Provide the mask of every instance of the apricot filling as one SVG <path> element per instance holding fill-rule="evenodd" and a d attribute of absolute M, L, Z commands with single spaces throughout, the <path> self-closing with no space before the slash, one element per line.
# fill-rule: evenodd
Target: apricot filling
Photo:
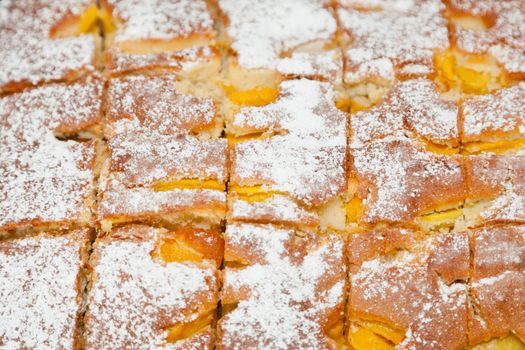
<path fill-rule="evenodd" d="M 169 332 L 167 338 L 167 343 L 174 343 L 183 339 L 189 338 L 195 335 L 203 330 L 211 324 L 213 320 L 214 310 L 213 310 L 201 315 L 194 320 L 186 323 L 181 323 L 174 325 L 169 328 Z"/>
<path fill-rule="evenodd" d="M 505 73 L 492 57 L 485 55 L 477 55 L 461 53 L 455 50 L 448 50 L 435 55 L 436 80 L 450 89 L 458 89 L 463 92 L 469 94 L 484 94 L 494 90 L 508 85 L 508 80 Z"/>
<path fill-rule="evenodd" d="M 114 27 L 110 16 L 108 12 L 99 10 L 96 5 L 91 5 L 85 11 L 80 19 L 77 30 L 77 34 L 81 34 L 97 32 L 96 31 L 97 22 L 100 21 L 105 32 L 108 33 L 113 31 Z"/>
<path fill-rule="evenodd" d="M 459 148 L 449 147 L 445 145 L 440 145 L 429 141 L 425 141 L 424 140 L 426 152 L 427 151 L 438 154 L 446 155 L 450 155 L 457 154 L 460 152 Z"/>
<path fill-rule="evenodd" d="M 346 205 L 346 212 L 347 222 L 349 223 L 353 223 L 358 222 L 362 215 L 363 209 L 362 203 L 361 199 L 356 196 L 354 196 Z"/>
<path fill-rule="evenodd" d="M 394 328 L 379 322 L 366 321 L 360 320 L 352 323 L 349 328 L 347 336 L 347 340 L 351 347 L 356 350 L 367 350 L 371 349 L 378 350 L 388 350 L 392 349 L 404 339 L 404 331 Z"/>
<path fill-rule="evenodd" d="M 152 185 L 152 189 L 157 192 L 174 190 L 175 189 L 199 189 L 201 190 L 206 189 L 222 191 L 225 191 L 225 184 L 219 182 L 215 180 L 184 179 L 175 180 L 161 181 L 157 182 Z"/>
<path fill-rule="evenodd" d="M 238 90 L 231 86 L 226 85 L 223 87 L 230 101 L 240 106 L 263 106 L 275 101 L 277 99 L 279 92 L 277 89 L 269 87 L 259 86 L 252 89 L 244 90 Z"/>
<path fill-rule="evenodd" d="M 239 136 L 227 135 L 228 144 L 230 148 L 234 145 L 238 143 L 244 142 L 252 140 L 260 140 L 268 137 L 263 134 L 264 133 L 256 133 L 252 134 Z"/>
<path fill-rule="evenodd" d="M 184 262 L 188 261 L 195 262 L 202 262 L 203 258 L 202 254 L 181 240 L 177 239 L 171 239 L 167 238 L 161 243 L 160 248 L 160 255 L 163 260 L 168 263 L 171 262 Z"/>
<path fill-rule="evenodd" d="M 472 154 L 478 154 L 484 152 L 490 152 L 494 153 L 499 154 L 518 149 L 525 146 L 525 139 L 503 140 L 491 142 L 474 142 L 464 143 L 462 153 L 467 155 Z"/>
<path fill-rule="evenodd" d="M 236 194 L 238 198 L 250 202 L 260 202 L 265 200 L 275 195 L 279 194 L 286 195 L 285 193 L 277 191 L 273 191 L 265 189 L 261 185 L 253 186 L 240 186 L 233 184 L 229 188 L 230 191 Z"/>

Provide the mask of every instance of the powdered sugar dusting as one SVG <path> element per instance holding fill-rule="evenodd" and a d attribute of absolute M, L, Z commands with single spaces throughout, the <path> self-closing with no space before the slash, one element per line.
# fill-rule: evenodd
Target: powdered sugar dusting
<path fill-rule="evenodd" d="M 1 130 L 2 136 L 0 158 L 0 186 L 3 198 L 0 202 L 0 225 L 5 228 L 11 225 L 35 222 L 78 221 L 81 213 L 89 210 L 84 202 L 93 190 L 92 179 L 93 156 L 95 151 L 93 142 L 81 143 L 70 141 L 59 141 L 53 132 L 69 134 L 92 127 L 100 122 L 102 82 L 95 78 L 82 83 L 70 85 L 53 85 L 17 94 L 10 95 L 0 99 Z"/>
<path fill-rule="evenodd" d="M 428 79 L 416 79 L 397 83 L 378 105 L 373 107 L 369 110 L 356 113 L 351 119 L 351 138 L 350 143 L 352 147 L 359 147 L 368 142 L 391 136 L 399 137 L 408 136 L 415 138 L 423 138 L 435 143 L 458 145 L 458 109 L 455 103 L 451 101 L 446 101 L 440 98 L 435 85 Z"/>
<path fill-rule="evenodd" d="M 320 349 L 328 347 L 328 340 L 323 331 L 323 327 L 329 315 L 336 310 L 342 311 L 345 274 L 343 260 L 343 241 L 335 235 L 325 236 L 306 235 L 297 246 L 293 246 L 294 232 L 271 226 L 261 226 L 241 224 L 227 226 L 226 234 L 226 252 L 246 254 L 254 249 L 252 254 L 256 256 L 247 267 L 240 269 L 226 268 L 224 280 L 223 297 L 235 299 L 239 298 L 237 307 L 220 321 L 219 328 L 222 333 L 222 346 L 231 349 L 265 348 L 280 349 L 299 348 Z"/>
<path fill-rule="evenodd" d="M 310 72 L 312 62 L 307 56 L 302 54 L 290 56 L 281 61 L 284 54 L 301 46 L 317 41 L 321 42 L 333 40 L 336 30 L 336 22 L 329 10 L 324 7 L 323 1 L 317 0 L 290 0 L 286 1 L 272 0 L 268 1 L 232 0 L 219 0 L 219 6 L 227 17 L 227 33 L 231 39 L 231 48 L 236 52 L 238 64 L 243 67 L 251 69 L 259 68 L 274 69 L 280 65 L 284 72 L 293 73 L 298 75 L 306 71 Z M 291 64 L 298 64 L 297 71 Z M 325 68 L 320 67 L 322 72 Z"/>
<path fill-rule="evenodd" d="M 460 158 L 445 156 L 424 151 L 420 145 L 406 139 L 385 139 L 366 144 L 362 147 L 352 149 L 354 162 L 353 169 L 359 181 L 358 193 L 361 197 L 365 206 L 363 221 L 368 222 L 388 221 L 393 222 L 410 221 L 425 210 L 448 203 L 459 204 L 465 197 L 465 181 Z"/>
<path fill-rule="evenodd" d="M 108 110 L 106 114 L 106 134 L 110 135 L 128 130 L 137 130 L 154 131 L 161 134 L 186 134 L 193 131 L 197 132 L 212 126 L 219 121 L 218 110 L 211 98 L 200 98 L 178 92 L 175 88 L 176 77 L 172 75 L 158 77 L 134 76 L 112 79 L 107 92 Z"/>
<path fill-rule="evenodd" d="M 323 203 L 344 190 L 344 174 L 346 131 L 346 115 L 335 107 L 333 99 L 333 92 L 329 84 L 302 79 L 283 82 L 281 86 L 281 94 L 276 102 L 262 107 L 244 107 L 234 117 L 233 126 L 240 128 L 247 128 L 270 132 L 276 132 L 281 134 L 262 140 L 255 140 L 239 143 L 234 146 L 232 181 L 240 185 L 260 184 L 265 185 L 274 190 L 283 191 L 306 203 Z"/>
<path fill-rule="evenodd" d="M 163 40 L 170 40 L 178 38 L 186 38 L 192 35 L 208 35 L 213 33 L 213 22 L 205 1 L 203 0 L 172 0 L 168 1 L 154 0 L 111 0 L 106 1 L 112 10 L 112 15 L 121 21 L 122 25 L 118 27 L 114 39 L 117 43 L 128 40 L 140 40 L 144 39 Z"/>
<path fill-rule="evenodd" d="M 29 1 L 8 1 L 0 3 L 0 12 L 4 14 L 0 28 L 0 60 L 2 68 L 0 72 L 0 91 L 9 90 L 17 90 L 19 84 L 23 85 L 74 78 L 94 70 L 96 46 L 95 37 L 91 35 L 81 35 L 77 37 L 61 38 L 51 38 L 52 31 L 65 17 L 79 16 L 82 9 L 87 7 L 91 1 L 82 0 L 52 1 L 47 0 Z"/>
<path fill-rule="evenodd" d="M 216 303 L 218 284 L 215 268 L 212 263 L 200 267 L 194 264 L 174 262 L 164 263 L 152 257 L 156 242 L 160 237 L 156 230 L 147 228 L 136 229 L 132 227 L 114 232 L 117 238 L 109 238 L 99 239 L 95 244 L 92 258 L 93 280 L 88 297 L 89 307 L 86 324 L 87 349 L 111 348 L 158 349 L 180 349 L 180 344 L 165 342 L 168 332 L 166 328 L 178 322 L 187 322 L 197 317 L 195 306 Z"/>
<path fill-rule="evenodd" d="M 77 326 L 77 318 L 81 309 L 78 285 L 82 263 L 80 254 L 83 241 L 74 233 L 67 236 L 55 237 L 44 235 L 36 237 L 0 242 L 0 296 L 2 300 L 0 307 L 0 336 L 3 348 L 10 349 L 30 348 L 35 349 L 74 349 Z"/>
<path fill-rule="evenodd" d="M 465 100 L 462 104 L 463 128 L 463 136 L 465 141 L 477 141 L 482 140 L 486 137 L 489 138 L 494 135 L 504 133 L 517 133 L 525 136 L 525 83 L 521 83 L 512 87 L 500 90 L 492 94 L 476 96 Z"/>
<path fill-rule="evenodd" d="M 488 53 L 495 57 L 505 68 L 510 73 L 525 74 L 525 4 L 520 0 L 501 1 L 493 0 L 483 1 L 461 0 L 451 0 L 451 7 L 463 13 L 468 13 L 474 16 L 490 17 L 494 22 L 491 27 L 483 31 L 476 31 L 464 28 L 459 26 L 455 26 L 453 36 L 456 46 L 462 50 L 471 53 Z"/>
<path fill-rule="evenodd" d="M 255 202 L 246 201 L 238 198 L 231 199 L 228 215 L 228 219 L 234 221 L 268 222 L 273 223 L 291 222 L 296 223 L 300 223 L 306 225 L 316 225 L 320 222 L 318 215 L 302 207 L 286 196 L 280 195 L 274 195 L 263 201 Z"/>
<path fill-rule="evenodd" d="M 361 11 L 350 8 L 338 8 L 338 15 L 343 29 L 350 35 L 352 42 L 345 52 L 345 64 L 344 81 L 349 84 L 358 83 L 366 79 L 393 80 L 396 72 L 406 66 L 414 66 L 418 68 L 407 68 L 404 73 L 417 73 L 422 72 L 426 75 L 433 70 L 433 56 L 435 51 L 449 47 L 447 23 L 440 13 L 444 7 L 440 0 L 417 2 L 411 6 L 404 1 L 402 6 L 388 6 L 384 9 L 379 11 Z M 426 67 L 426 71 L 421 68 Z"/>

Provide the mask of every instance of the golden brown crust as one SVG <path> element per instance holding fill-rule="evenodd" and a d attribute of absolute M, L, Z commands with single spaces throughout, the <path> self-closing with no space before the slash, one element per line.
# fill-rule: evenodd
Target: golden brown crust
<path fill-rule="evenodd" d="M 471 301 L 469 311 L 469 338 L 472 345 L 494 338 L 504 336 L 511 333 L 524 340 L 525 338 L 525 228 L 521 226 L 490 226 L 475 230 L 472 234 L 473 250 L 473 261 Z"/>
<path fill-rule="evenodd" d="M 190 322 L 200 315 L 214 309 L 218 298 L 218 274 L 215 261 L 205 261 L 199 264 L 188 262 L 164 262 L 154 254 L 161 238 L 169 232 L 144 226 L 133 226 L 117 230 L 111 234 L 98 239 L 94 246 L 90 264 L 93 271 L 88 298 L 89 309 L 86 315 L 86 349 L 110 348 L 115 349 L 126 349 L 132 347 L 138 349 L 165 347 L 172 349 L 187 349 L 194 348 L 211 349 L 213 345 L 213 331 L 207 326 L 188 338 L 180 340 L 172 344 L 167 342 L 168 332 L 171 326 Z M 196 230 L 179 232 L 183 236 L 198 234 Z M 202 232 L 204 240 L 211 233 Z"/>
<path fill-rule="evenodd" d="M 261 348 L 266 347 L 279 349 L 296 348 L 334 349 L 334 345 L 324 332 L 329 323 L 341 318 L 344 306 L 345 272 L 343 252 L 344 248 L 343 239 L 336 235 L 323 235 L 309 234 L 268 225 L 230 224 L 225 233 L 225 268 L 221 298 L 223 305 L 235 305 L 232 311 L 225 314 L 218 323 L 219 349 L 249 348 Z M 241 266 L 235 268 L 231 264 Z"/>
<path fill-rule="evenodd" d="M 350 319 L 359 319 L 380 321 L 392 326 L 402 328 L 406 331 L 403 341 L 395 348 L 402 349 L 459 349 L 467 346 L 467 311 L 466 306 L 469 259 L 469 243 L 467 234 L 448 235 L 416 240 L 421 234 L 402 229 L 386 229 L 354 235 L 349 243 L 348 250 L 351 257 L 350 263 L 354 265 L 350 276 L 351 284 L 348 309 Z M 376 244 L 382 241 L 391 243 Z M 367 242 L 365 249 L 362 242 Z"/>
<path fill-rule="evenodd" d="M 486 154 L 485 155 L 471 156 L 466 159 L 468 198 L 474 205 L 478 202 L 489 201 L 487 207 L 477 214 L 478 218 L 475 219 L 474 224 L 482 224 L 492 222 L 520 223 L 525 221 L 525 209 L 523 205 L 525 198 L 525 158 L 521 156 Z"/>
<path fill-rule="evenodd" d="M 441 155 L 426 151 L 421 144 L 405 139 L 387 140 L 368 143 L 361 147 L 350 149 L 353 157 L 352 171 L 359 182 L 358 189 L 358 195 L 364 204 L 364 211 L 361 221 L 365 224 L 373 224 L 381 222 L 398 223 L 410 223 L 420 214 L 442 208 L 456 207 L 462 204 L 466 194 L 466 178 L 463 167 L 463 161 L 461 157 Z"/>

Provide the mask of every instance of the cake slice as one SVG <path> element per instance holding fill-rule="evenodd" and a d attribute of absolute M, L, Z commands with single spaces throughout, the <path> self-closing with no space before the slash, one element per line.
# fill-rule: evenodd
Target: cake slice
<path fill-rule="evenodd" d="M 490 222 L 495 223 L 525 223 L 525 156 L 486 154 L 468 157 L 466 162 L 467 168 L 467 200 L 464 207 L 464 212 L 467 224 L 472 227 L 482 225 Z"/>
<path fill-rule="evenodd" d="M 246 101 L 257 99 L 269 100 L 276 95 L 275 89 L 282 80 L 301 77 L 332 82 L 337 86 L 341 85 L 342 62 L 340 50 L 337 46 L 336 34 L 337 28 L 335 18 L 330 7 L 330 2 L 313 0 L 301 1 L 296 0 L 288 1 L 267 0 L 254 2 L 249 0 L 218 0 L 218 4 L 224 25 L 224 30 L 229 49 L 227 60 L 227 81 L 226 92 L 232 102 L 238 105 L 250 104 Z"/>
<path fill-rule="evenodd" d="M 339 5 L 337 12 L 341 31 L 345 34 L 343 38 L 344 56 L 344 71 L 343 78 L 350 109 L 355 110 L 375 104 L 397 78 L 427 77 L 434 73 L 434 55 L 436 51 L 447 49 L 449 45 L 447 23 L 441 12 L 445 6 L 438 0 L 429 1 L 406 1 L 402 2 L 384 1 L 338 1 Z"/>
<path fill-rule="evenodd" d="M 0 167 L 2 175 L 0 181 L 0 190 L 3 194 L 3 198 L 0 202 L 0 231 L 50 229 L 88 225 L 94 223 L 91 213 L 95 199 L 93 180 L 97 173 L 96 154 L 99 143 L 92 138 L 100 132 L 101 116 L 101 100 L 104 82 L 96 76 L 71 84 L 55 84 L 5 96 L 0 99 L 0 127 L 2 151 L 0 155 Z"/>
<path fill-rule="evenodd" d="M 97 27 L 90 15 L 96 7 L 95 2 L 90 0 L 70 0 L 57 2 L 49 0 L 33 0 L 15 1 L 7 0 L 0 3 L 0 11 L 3 15 L 0 25 L 0 93 L 19 91 L 24 88 L 49 82 L 70 81 L 77 79 L 93 72 L 97 64 L 100 41 L 97 32 Z"/>
<path fill-rule="evenodd" d="M 98 216 L 104 231 L 109 231 L 113 225 L 136 221 L 174 225 L 188 225 L 201 224 L 209 226 L 218 226 L 226 215 L 226 190 L 228 151 L 227 139 L 220 139 L 223 123 L 216 103 L 210 98 L 192 96 L 179 91 L 174 76 L 157 77 L 145 76 L 116 78 L 110 81 L 106 102 L 105 133 L 107 140 L 107 157 L 103 165 L 100 179 Z"/>
<path fill-rule="evenodd" d="M 83 305 L 81 294 L 86 284 L 84 267 L 87 262 L 90 230 L 84 229 L 72 231 L 60 236 L 56 232 L 42 233 L 35 237 L 15 238 L 0 241 L 0 293 L 2 300 L 0 307 L 0 332 L 1 346 L 6 349 L 82 349 L 81 316 Z"/>
<path fill-rule="evenodd" d="M 225 235 L 225 265 L 221 296 L 222 316 L 218 324 L 218 349 L 259 349 L 263 348 L 280 349 L 305 348 L 312 349 L 334 349 L 342 347 L 343 316 L 346 286 L 346 271 L 344 259 L 344 238 L 334 234 L 318 235 L 270 225 L 257 225 L 236 223 L 227 225 Z"/>
<path fill-rule="evenodd" d="M 353 189 L 353 196 L 347 204 L 347 219 L 361 225 L 372 226 L 382 223 L 413 226 L 432 231 L 446 230 L 463 228 L 462 215 L 462 206 L 466 197 L 466 175 L 463 158 L 457 155 L 449 156 L 427 151 L 422 144 L 405 138 L 388 138 L 367 143 L 361 147 L 349 148 L 353 159 L 349 187 Z"/>
<path fill-rule="evenodd" d="M 460 52 L 475 56 L 483 56 L 491 58 L 513 78 L 522 79 L 525 75 L 525 8 L 521 0 L 501 1 L 492 0 L 480 2 L 468 0 L 449 0 L 448 2 L 452 26 L 451 36 L 455 46 Z"/>
<path fill-rule="evenodd" d="M 215 321 L 219 287 L 218 276 L 218 267 L 222 259 L 223 240 L 217 232 L 194 229 L 182 229 L 175 231 L 170 231 L 143 226 L 129 226 L 115 230 L 109 235 L 99 237 L 95 243 L 90 261 L 91 273 L 88 295 L 88 308 L 85 319 L 85 349 L 114 349 L 213 349 L 214 339 L 213 325 Z"/>
<path fill-rule="evenodd" d="M 473 265 L 469 309 L 469 340 L 471 345 L 482 343 L 472 348 L 476 349 L 491 349 L 490 345 L 495 349 L 525 349 L 525 230 L 524 226 L 512 225 L 503 226 L 486 226 L 473 231 L 472 236 Z"/>
<path fill-rule="evenodd" d="M 161 72 L 166 71 L 176 73 L 179 77 L 202 82 L 218 75 L 220 66 L 220 53 L 217 47 L 217 33 L 214 27 L 213 9 L 205 0 L 185 0 L 153 1 L 143 0 L 139 1 L 131 0 L 103 0 L 101 4 L 103 15 L 108 18 L 109 24 L 105 31 L 107 48 L 104 59 L 107 72 L 111 75 L 131 73 Z"/>
<path fill-rule="evenodd" d="M 525 103 L 525 83 L 520 83 L 514 86 L 500 90 L 494 93 L 469 98 L 461 102 L 461 117 L 460 115 L 462 133 L 461 137 L 462 145 L 462 152 L 466 154 L 497 153 L 521 153 L 525 147 L 525 112 L 523 107 Z"/>
<path fill-rule="evenodd" d="M 304 79 L 281 82 L 279 96 L 273 103 L 258 107 L 241 107 L 227 121 L 226 133 L 231 147 L 231 176 L 229 184 L 229 220 L 274 223 L 303 226 L 344 229 L 345 221 L 343 205 L 346 187 L 346 139 L 347 119 L 345 114 L 336 108 L 333 88 L 327 83 Z"/>
<path fill-rule="evenodd" d="M 352 115 L 350 119 L 350 146 L 354 148 L 373 141 L 395 137 L 407 137 L 415 141 L 421 142 L 427 150 L 437 153 L 448 154 L 459 153 L 458 108 L 455 102 L 443 99 L 440 94 L 437 85 L 430 80 L 425 78 L 402 81 L 395 83 L 392 88 L 377 105 L 367 110 L 360 111 Z"/>
<path fill-rule="evenodd" d="M 396 228 L 382 228 L 354 234 L 350 237 L 348 248 L 350 271 L 350 290 L 347 311 L 346 332 L 347 346 L 355 350 L 376 349 L 465 349 L 467 345 L 467 304 L 469 268 L 469 241 L 466 233 L 426 236 L 423 232 Z"/>

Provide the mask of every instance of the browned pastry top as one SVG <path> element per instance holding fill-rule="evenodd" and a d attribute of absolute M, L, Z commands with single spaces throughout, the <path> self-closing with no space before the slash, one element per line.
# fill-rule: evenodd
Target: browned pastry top
<path fill-rule="evenodd" d="M 216 304 L 218 295 L 218 279 L 215 262 L 206 260 L 199 265 L 189 262 L 165 262 L 155 255 L 160 240 L 165 231 L 144 226 L 130 226 L 115 230 L 111 235 L 99 239 L 95 243 L 90 265 L 93 271 L 91 288 L 88 297 L 89 308 L 86 318 L 86 349 L 110 348 L 115 349 L 152 349 L 178 349 L 209 348 L 212 341 L 212 331 L 206 330 L 177 343 L 167 343 L 168 328 L 177 323 L 191 321 L 199 315 L 200 308 L 210 304 Z"/>
<path fill-rule="evenodd" d="M 82 306 L 80 293 L 81 289 L 80 275 L 84 262 L 83 250 L 87 240 L 87 230 L 79 230 L 60 236 L 44 233 L 34 237 L 15 239 L 0 242 L 0 293 L 2 300 L 0 307 L 0 336 L 2 347 L 14 349 L 38 349 L 42 344 L 55 349 L 77 349 L 79 334 L 79 317 Z"/>
<path fill-rule="evenodd" d="M 101 120 L 101 98 L 103 83 L 100 78 L 94 77 L 74 84 L 56 84 L 0 98 L 0 128 L 2 136 L 0 158 L 0 191 L 3 197 L 0 203 L 0 227 L 5 228 L 30 222 L 77 221 L 82 211 L 87 210 L 84 201 L 92 190 L 92 176 L 95 148 L 93 141 L 83 143 L 60 140 L 56 137 L 74 135 L 83 130 L 94 129 Z"/>
<path fill-rule="evenodd" d="M 504 336 L 511 332 L 521 339 L 525 339 L 525 226 L 490 226 L 479 229 L 473 232 L 473 253 L 472 296 L 473 302 L 470 311 L 470 340 L 472 344 L 493 338 Z"/>
<path fill-rule="evenodd" d="M 463 167 L 463 161 L 461 157 L 441 155 L 426 151 L 422 145 L 411 140 L 398 138 L 376 141 L 366 144 L 362 147 L 351 149 L 353 160 L 352 171 L 359 182 L 358 189 L 358 194 L 364 205 L 363 222 L 368 223 L 386 222 L 395 223 L 409 222 L 426 211 L 460 205 L 466 197 L 466 177 Z"/>
<path fill-rule="evenodd" d="M 424 238 L 421 234 L 403 229 L 380 229 L 359 234 L 354 234 L 350 240 L 348 249 L 352 268 L 350 277 L 351 283 L 349 299 L 349 307 L 350 317 L 378 321 L 405 329 L 405 338 L 396 348 L 401 349 L 459 349 L 467 346 L 467 280 L 469 273 L 469 242 L 467 233 Z"/>
<path fill-rule="evenodd" d="M 336 235 L 319 235 L 302 233 L 269 225 L 231 224 L 226 227 L 225 238 L 225 258 L 226 264 L 222 294 L 223 307 L 235 305 L 233 310 L 225 314 L 219 322 L 220 348 L 266 348 L 279 349 L 302 348 L 331 349 L 328 337 L 323 332 L 329 321 L 341 315 L 344 305 L 345 282 L 344 245 L 343 239 Z M 240 265 L 240 267 L 228 267 L 228 262 Z"/>

